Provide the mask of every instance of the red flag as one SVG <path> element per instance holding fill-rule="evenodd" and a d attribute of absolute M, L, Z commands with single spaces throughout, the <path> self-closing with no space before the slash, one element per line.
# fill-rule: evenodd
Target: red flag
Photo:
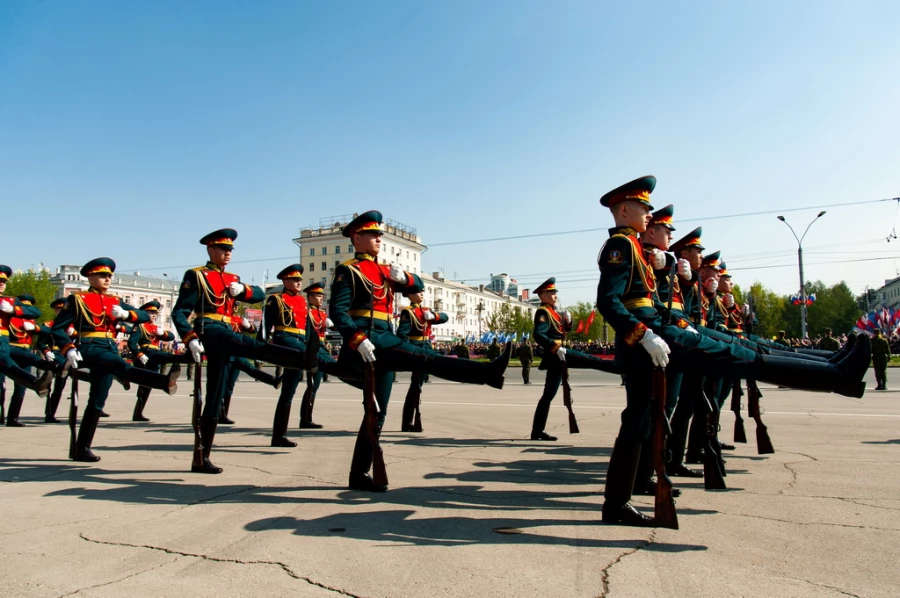
<path fill-rule="evenodd" d="M 582 333 L 584 330 L 584 320 L 580 320 L 575 330 L 575 333 Z"/>
<path fill-rule="evenodd" d="M 587 328 L 584 332 L 588 332 L 594 321 L 596 313 L 593 309 L 588 317 L 587 324 Z"/>

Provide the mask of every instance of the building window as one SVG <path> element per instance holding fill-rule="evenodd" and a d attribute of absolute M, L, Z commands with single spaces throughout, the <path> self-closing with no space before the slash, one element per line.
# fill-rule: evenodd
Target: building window
<path fill-rule="evenodd" d="M 406 251 L 406 259 L 409 259 L 409 251 Z"/>
<path fill-rule="evenodd" d="M 166 308 L 170 308 L 171 306 L 171 302 L 172 301 L 168 300 L 166 302 Z"/>
<path fill-rule="evenodd" d="M 309 271 L 315 271 L 315 263 L 310 263 L 309 266 Z"/>
<path fill-rule="evenodd" d="M 322 271 L 326 271 L 327 269 L 327 263 L 323 261 L 321 264 L 322 267 L 321 268 Z"/>
<path fill-rule="evenodd" d="M 323 255 L 327 255 L 327 247 L 323 246 L 321 249 L 321 254 Z"/>
<path fill-rule="evenodd" d="M 334 263 L 334 266 L 335 268 L 339 266 L 340 264 L 340 262 L 336 260 Z"/>
<path fill-rule="evenodd" d="M 338 246 L 335 246 L 335 254 L 339 254 L 341 253 L 341 249 L 340 245 L 336 245 Z"/>
<path fill-rule="evenodd" d="M 351 244 L 349 245 L 348 246 L 348 252 L 350 253 L 354 253 L 354 248 L 352 244 Z"/>
<path fill-rule="evenodd" d="M 309 250 L 309 254 L 311 257 L 315 255 L 314 250 L 314 248 L 310 248 Z"/>
<path fill-rule="evenodd" d="M 413 260 L 414 262 L 417 261 L 417 254 L 414 253 L 413 256 Z"/>

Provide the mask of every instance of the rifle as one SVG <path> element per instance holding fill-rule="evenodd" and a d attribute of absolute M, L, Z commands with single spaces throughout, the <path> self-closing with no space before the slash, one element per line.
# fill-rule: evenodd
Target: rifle
<path fill-rule="evenodd" d="M 194 434 L 193 459 L 193 465 L 199 467 L 203 467 L 203 456 L 204 448 L 202 443 L 201 430 L 201 417 L 203 404 L 202 391 L 202 357 L 201 362 L 195 364 L 194 385 L 192 396 L 193 397 L 192 416 L 192 426 Z"/>
<path fill-rule="evenodd" d="M 732 387 L 731 408 L 735 415 L 734 443 L 746 443 L 747 441 L 744 423 L 741 413 L 741 398 L 744 394 L 741 385 L 741 380 L 736 378 Z"/>
<path fill-rule="evenodd" d="M 653 464 L 657 477 L 657 485 L 653 526 L 673 529 L 679 529 L 675 507 L 675 502 L 672 494 L 673 486 L 671 481 L 666 472 L 666 438 L 671 432 L 665 409 L 666 399 L 666 368 L 654 368 L 652 384 L 655 406 L 655 418 L 653 436 Z"/>
<path fill-rule="evenodd" d="M 748 396 L 748 415 L 756 421 L 756 433 L 758 454 L 773 454 L 775 451 L 769 436 L 766 425 L 762 422 L 761 417 L 762 412 L 759 400 L 762 395 L 755 380 L 747 380 Z M 753 306 L 752 295 L 748 295 L 749 315 L 745 324 L 749 334 L 752 329 L 755 312 Z"/>
<path fill-rule="evenodd" d="M 68 423 L 70 430 L 69 453 L 69 458 L 74 459 L 76 455 L 76 431 L 78 419 L 78 378 L 73 370 L 71 378 L 71 387 L 70 404 L 68 418 Z"/>
<path fill-rule="evenodd" d="M 560 370 L 562 382 L 564 406 L 568 409 L 569 434 L 576 434 L 580 433 L 578 425 L 573 409 L 573 404 L 571 388 L 569 381 L 569 372 L 567 363 L 561 359 L 560 364 Z M 567 335 L 563 330 L 563 344 L 565 344 Z"/>
<path fill-rule="evenodd" d="M 761 411 L 759 399 L 762 396 L 755 380 L 747 380 L 748 392 L 748 415 L 756 421 L 756 433 L 758 454 L 771 454 L 775 452 L 767 431 L 767 426 L 761 421 Z"/>
<path fill-rule="evenodd" d="M 673 485 L 666 471 L 667 437 L 672 433 L 666 411 L 667 385 L 665 368 L 654 368 L 652 379 L 652 390 L 655 409 L 652 456 L 653 466 L 657 476 L 657 483 L 653 526 L 674 529 L 678 529 L 678 524 L 674 498 L 672 494 Z M 672 316 L 671 312 L 673 303 L 677 260 L 673 260 L 670 272 L 669 283 L 668 310 L 664 320 L 664 326 L 670 325 Z"/>

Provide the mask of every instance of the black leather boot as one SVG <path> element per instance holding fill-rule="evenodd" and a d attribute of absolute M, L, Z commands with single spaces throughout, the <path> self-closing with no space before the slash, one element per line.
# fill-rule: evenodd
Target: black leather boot
<path fill-rule="evenodd" d="M 142 386 L 138 388 L 137 397 L 132 417 L 132 421 L 137 422 L 145 422 L 150 420 L 142 414 L 150 395 L 151 389 Z"/>
<path fill-rule="evenodd" d="M 100 457 L 94 454 L 91 450 L 91 445 L 100 417 L 100 410 L 88 406 L 83 416 L 76 442 L 75 456 L 73 460 L 81 462 L 96 462 L 100 461 Z"/>
<path fill-rule="evenodd" d="M 442 356 L 436 357 L 426 360 L 424 370 L 429 374 L 451 381 L 476 384 L 484 384 L 493 388 L 502 389 L 504 380 L 504 374 L 509 362 L 511 351 L 511 343 L 507 343 L 504 352 L 497 358 L 487 364 L 471 360 L 450 358 Z"/>
<path fill-rule="evenodd" d="M 177 380 L 180 374 L 180 364 L 174 364 L 172 369 L 169 374 L 165 375 L 139 368 L 129 368 L 127 380 L 131 383 L 147 387 L 165 392 L 170 396 L 174 395 L 177 390 Z"/>
<path fill-rule="evenodd" d="M 192 463 L 191 471 L 195 473 L 212 474 L 217 474 L 222 473 L 223 469 L 215 465 L 210 461 L 211 447 L 213 443 L 216 431 L 217 419 L 206 420 L 208 419 L 201 419 L 201 439 L 203 448 L 202 453 L 202 463 Z"/>
<path fill-rule="evenodd" d="M 229 392 L 225 394 L 222 406 L 218 420 L 220 424 L 225 425 L 232 425 L 236 422 L 229 418 L 230 405 L 232 400 L 232 394 Z"/>
<path fill-rule="evenodd" d="M 868 335 L 860 335 L 849 354 L 842 360 L 835 364 L 798 360 L 772 355 L 762 355 L 758 375 L 749 377 L 778 385 L 803 390 L 831 392 L 854 398 L 861 398 L 865 390 L 865 384 L 862 380 L 871 361 L 871 349 Z"/>
<path fill-rule="evenodd" d="M 351 463 L 351 468 L 349 476 L 349 488 L 355 490 L 373 492 L 386 492 L 387 486 L 380 485 L 376 484 L 368 472 L 371 467 L 373 459 L 373 452 L 372 443 L 364 436 L 365 419 L 360 428 L 357 438 Z"/>
<path fill-rule="evenodd" d="M 271 446 L 276 447 L 296 447 L 298 443 L 289 440 L 286 436 L 289 421 L 291 402 L 279 402 L 276 407 L 273 423 Z"/>
<path fill-rule="evenodd" d="M 308 386 L 303 395 L 301 403 L 299 429 L 321 429 L 323 426 L 314 422 L 312 418 L 313 409 L 314 407 L 315 395 Z"/>
<path fill-rule="evenodd" d="M 639 512 L 629 503 L 636 476 L 641 450 L 641 442 L 627 441 L 617 438 L 609 464 L 604 495 L 605 499 L 602 509 L 602 520 L 606 523 L 643 527 L 652 527 L 653 520 Z"/>
<path fill-rule="evenodd" d="M 55 378 L 52 391 L 46 400 L 45 413 L 45 423 L 60 423 L 60 420 L 55 417 L 66 383 L 66 378 L 58 375 Z"/>
<path fill-rule="evenodd" d="M 7 413 L 6 422 L 6 427 L 23 427 L 26 425 L 20 422 L 18 418 L 24 399 L 24 394 L 14 392 L 9 404 L 9 408 Z"/>

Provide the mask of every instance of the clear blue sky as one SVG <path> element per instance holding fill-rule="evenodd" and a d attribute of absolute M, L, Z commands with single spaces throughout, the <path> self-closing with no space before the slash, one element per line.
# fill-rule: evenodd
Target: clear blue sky
<path fill-rule="evenodd" d="M 900 197 L 900 36 L 900 2 L 653 2 L 635 3 L 498 1 L 411 2 L 134 2 L 9 0 L 0 4 L 0 194 L 4 211 L 0 261 L 16 268 L 84 262 L 101 254 L 115 258 L 122 270 L 174 276 L 206 259 L 198 237 L 223 225 L 239 229 L 234 271 L 259 283 L 266 268 L 275 273 L 298 254 L 290 238 L 320 217 L 374 209 L 417 228 L 425 244 L 595 228 L 593 232 L 492 243 L 433 247 L 425 255 L 424 267 L 473 281 L 505 271 L 530 287 L 556 272 L 564 303 L 593 299 L 597 275 L 595 259 L 612 219 L 597 201 L 604 192 L 639 175 L 657 175 L 656 206 L 674 203 L 678 236 L 701 224 L 708 250 L 721 249 L 739 284 L 759 280 L 782 294 L 797 289 L 796 241 L 774 214 L 727 219 L 711 217 Z M 847 281 L 855 292 L 898 275 L 900 241 L 885 242 L 896 224 L 897 202 L 830 208 L 804 240 L 808 280 Z M 799 235 L 819 210 L 785 213 Z M 898 259 L 827 264 L 872 256 Z"/>

